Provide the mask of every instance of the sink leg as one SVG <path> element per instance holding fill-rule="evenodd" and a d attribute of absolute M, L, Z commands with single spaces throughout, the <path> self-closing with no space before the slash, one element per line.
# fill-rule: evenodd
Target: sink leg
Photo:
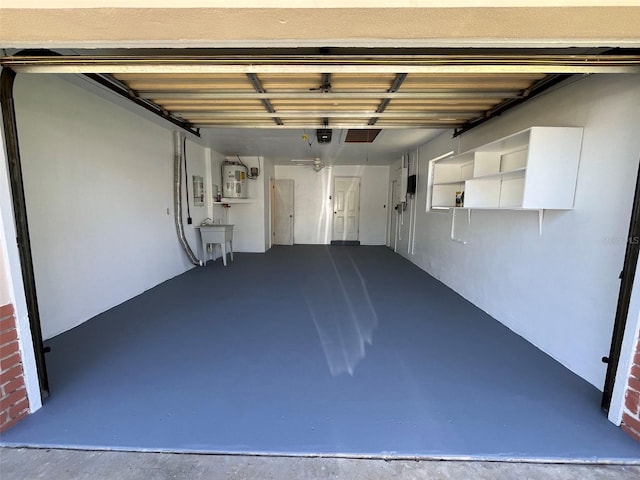
<path fill-rule="evenodd" d="M 227 265 L 226 260 L 226 247 L 225 242 L 222 242 L 221 245 L 222 256 L 223 260 L 223 264 L 226 268 Z"/>

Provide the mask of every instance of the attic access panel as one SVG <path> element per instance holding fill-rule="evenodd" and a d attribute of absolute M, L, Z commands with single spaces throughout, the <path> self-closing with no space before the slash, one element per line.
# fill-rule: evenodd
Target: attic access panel
<path fill-rule="evenodd" d="M 347 143 L 373 143 L 373 142 L 382 130 L 383 129 L 348 129 L 344 142 Z"/>

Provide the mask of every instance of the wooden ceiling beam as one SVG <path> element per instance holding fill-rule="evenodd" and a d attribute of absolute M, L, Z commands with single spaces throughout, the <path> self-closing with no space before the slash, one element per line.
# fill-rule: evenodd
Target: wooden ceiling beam
<path fill-rule="evenodd" d="M 183 99 L 225 99 L 229 100 L 252 99 L 298 99 L 302 100 L 321 99 L 327 100 L 332 99 L 374 99 L 379 100 L 383 98 L 428 99 L 483 99 L 490 98 L 495 99 L 520 97 L 520 90 L 486 90 L 482 89 L 461 91 L 453 89 L 434 89 L 427 91 L 397 92 L 364 92 L 360 91 L 327 93 L 303 91 L 291 92 L 275 92 L 263 93 L 231 92 L 227 91 L 219 92 L 212 91 L 208 92 L 148 91 L 142 90 L 137 92 L 140 96 L 157 100 L 170 99 L 174 100 Z"/>
<path fill-rule="evenodd" d="M 326 117 L 343 119 L 356 118 L 366 118 L 367 120 L 371 117 L 393 119 L 391 118 L 410 119 L 437 118 L 447 117 L 460 118 L 477 116 L 482 110 L 466 111 L 440 111 L 418 112 L 413 111 L 395 112 L 340 111 L 336 112 L 328 110 L 324 111 L 319 111 L 303 110 L 303 111 L 253 112 L 230 111 L 220 112 L 216 112 L 208 111 L 204 112 L 182 111 L 175 111 L 174 114 L 194 122 L 207 118 L 218 119 L 235 119 L 239 118 L 250 119 L 258 119 L 279 118 L 283 119 L 292 118 L 305 119 L 322 118 Z"/>

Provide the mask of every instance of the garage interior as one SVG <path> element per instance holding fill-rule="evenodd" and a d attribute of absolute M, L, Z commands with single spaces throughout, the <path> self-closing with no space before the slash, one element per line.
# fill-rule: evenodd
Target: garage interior
<path fill-rule="evenodd" d="M 45 354 L 51 393 L 42 408 L 2 435 L 2 444 L 191 452 L 592 461 L 638 461 L 639 445 L 608 420 L 600 405 L 616 310 L 640 149 L 634 130 L 640 110 L 638 56 L 621 50 L 439 51 L 284 50 L 259 52 L 111 51 L 4 57 L 2 65 L 16 71 L 15 108 L 42 337 L 52 352 Z M 584 128 L 573 210 L 433 209 L 432 163 L 535 126 Z M 182 165 L 182 228 L 196 258 L 205 254 L 195 227 L 205 220 L 234 225 L 234 261 L 194 266 L 180 246 L 174 223 L 174 154 Z M 359 177 L 358 246 L 329 245 L 341 240 L 333 229 L 334 181 Z M 237 161 L 259 170 L 248 182 L 248 199 L 215 201 L 223 161 Z M 287 246 L 273 244 L 277 212 L 271 192 L 279 180 L 293 180 L 293 217 Z M 191 178 L 202 177 L 206 201 L 196 205 Z M 407 194 L 405 180 L 415 174 L 416 192 Z M 331 129 L 331 141 L 323 144 L 318 136 Z M 175 130 L 185 136 L 184 150 L 174 137 Z M 351 144 L 349 132 L 362 135 Z"/>

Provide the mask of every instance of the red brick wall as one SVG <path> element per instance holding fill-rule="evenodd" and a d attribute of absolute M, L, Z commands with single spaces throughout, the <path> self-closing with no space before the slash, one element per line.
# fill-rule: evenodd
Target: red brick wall
<path fill-rule="evenodd" d="M 640 339 L 636 345 L 636 349 L 625 396 L 625 407 L 622 420 L 622 428 L 634 438 L 640 441 Z"/>
<path fill-rule="evenodd" d="M 13 305 L 5 305 L 0 307 L 0 432 L 5 431 L 29 413 L 29 404 L 23 376 L 22 360 L 19 348 L 15 315 Z"/>

